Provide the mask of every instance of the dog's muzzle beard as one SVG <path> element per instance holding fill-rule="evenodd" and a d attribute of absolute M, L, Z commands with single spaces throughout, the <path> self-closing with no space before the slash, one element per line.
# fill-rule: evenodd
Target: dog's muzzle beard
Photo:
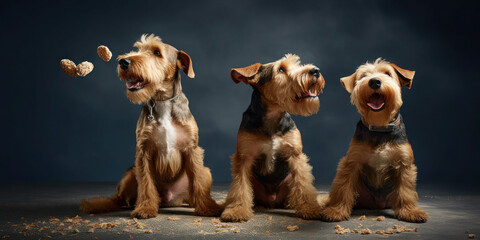
<path fill-rule="evenodd" d="M 299 93 L 297 93 L 295 97 L 295 101 L 299 102 L 303 100 L 306 100 L 311 99 L 316 100 L 318 99 L 318 95 L 323 92 L 323 86 L 322 79 L 318 77 L 314 76 L 313 77 L 309 76 L 308 77 L 312 79 L 306 84 L 304 84 L 300 82 L 298 88 L 300 89 Z"/>

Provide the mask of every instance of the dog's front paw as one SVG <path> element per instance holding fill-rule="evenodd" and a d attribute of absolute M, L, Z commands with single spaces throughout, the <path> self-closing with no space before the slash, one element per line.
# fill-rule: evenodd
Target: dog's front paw
<path fill-rule="evenodd" d="M 251 209 L 240 207 L 235 207 L 233 208 L 226 208 L 221 215 L 221 219 L 222 221 L 231 222 L 235 222 L 246 221 L 250 219 L 253 215 L 253 213 Z"/>
<path fill-rule="evenodd" d="M 211 217 L 218 216 L 222 213 L 223 209 L 223 207 L 219 205 L 213 200 L 212 201 L 207 204 L 206 204 L 203 206 L 197 206 L 195 209 L 195 211 L 198 215 Z"/>
<path fill-rule="evenodd" d="M 429 217 L 428 213 L 424 210 L 420 208 L 417 207 L 413 209 L 408 209 L 404 208 L 400 209 L 396 215 L 396 217 L 400 220 L 410 222 L 419 223 L 423 223 L 427 221 Z"/>
<path fill-rule="evenodd" d="M 337 207 L 328 207 L 320 211 L 320 219 L 324 221 L 331 222 L 335 222 L 348 220 L 349 216 L 350 218 L 350 213 L 347 211 L 341 208 Z"/>
<path fill-rule="evenodd" d="M 131 214 L 131 216 L 136 218 L 143 219 L 156 217 L 158 211 L 159 210 L 153 207 L 140 207 L 135 209 L 134 210 Z"/>
<path fill-rule="evenodd" d="M 305 219 L 319 219 L 320 217 L 321 211 L 321 207 L 317 204 L 304 204 L 301 208 L 297 209 L 296 214 L 297 216 L 302 218 Z"/>

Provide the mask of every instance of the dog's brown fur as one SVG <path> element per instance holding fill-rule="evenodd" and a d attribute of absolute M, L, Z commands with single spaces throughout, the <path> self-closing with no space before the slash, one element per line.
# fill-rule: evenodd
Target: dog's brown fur
<path fill-rule="evenodd" d="M 286 207 L 295 209 L 298 216 L 308 219 L 318 218 L 321 209 L 316 200 L 316 190 L 313 185 L 312 167 L 308 163 L 308 158 L 302 151 L 301 135 L 288 113 L 306 116 L 316 113 L 320 107 L 318 97 L 309 97 L 305 95 L 311 89 L 315 96 L 322 91 L 325 83 L 323 77 L 317 72 L 316 78 L 308 72 L 314 68 L 319 70 L 311 64 L 301 66 L 298 56 L 289 54 L 275 62 L 264 64 L 259 63 L 243 68 L 232 69 L 231 76 L 236 83 L 241 82 L 251 85 L 254 89 L 251 104 L 243 116 L 242 124 L 238 133 L 236 152 L 232 157 L 233 173 L 233 181 L 225 203 L 226 207 L 221 216 L 222 221 L 244 221 L 252 217 L 253 213 L 252 207 L 257 204 L 269 207 Z M 263 178 L 268 178 L 275 183 L 262 182 Z M 276 174 L 285 170 L 284 174 Z"/>
<path fill-rule="evenodd" d="M 179 68 L 192 79 L 195 75 L 190 57 L 185 52 L 179 51 L 170 45 L 163 43 L 160 38 L 153 35 L 144 35 L 134 45 L 138 50 L 119 56 L 118 60 L 127 59 L 131 63 L 123 69 L 121 63 L 118 68 L 118 73 L 121 80 L 126 82 L 128 99 L 137 104 L 145 103 L 137 123 L 136 135 L 137 141 L 135 166 L 127 171 L 117 187 L 117 193 L 109 198 L 94 198 L 82 202 L 81 208 L 84 212 L 91 213 L 105 212 L 119 210 L 125 207 L 136 206 L 131 215 L 140 218 L 156 217 L 159 206 L 178 206 L 186 202 L 195 208 L 195 212 L 201 215 L 210 216 L 218 215 L 222 209 L 210 196 L 212 179 L 209 169 L 203 166 L 203 156 L 204 150 L 198 146 L 198 128 L 195 120 L 188 107 L 188 101 L 181 89 Z M 147 118 L 150 114 L 154 117 L 151 121 Z M 140 86 L 137 90 L 133 86 Z"/>
<path fill-rule="evenodd" d="M 328 200 L 326 200 L 325 207 L 321 212 L 322 219 L 328 221 L 340 221 L 348 219 L 354 207 L 363 208 L 393 208 L 395 216 L 402 220 L 412 222 L 425 222 L 428 218 L 428 214 L 417 206 L 418 196 L 416 190 L 417 167 L 413 164 L 414 158 L 412 148 L 407 138 L 403 122 L 393 131 L 384 133 L 372 132 L 360 121 L 357 126 L 356 132 L 346 156 L 340 160 L 336 176 L 332 184 Z M 356 106 L 364 121 L 370 125 L 385 126 L 390 122 L 394 121 L 402 104 L 401 91 L 401 86 L 411 87 L 413 77 L 415 72 L 403 69 L 394 64 L 385 61 L 379 58 L 372 64 L 367 63 L 359 67 L 353 75 L 341 79 L 341 83 L 351 95 L 351 103 Z M 367 103 L 374 92 L 385 96 L 384 108 L 374 111 Z M 381 87 L 376 90 L 369 86 L 369 81 L 374 78 L 381 80 Z M 384 193 L 377 195 L 371 193 L 377 190 Z M 388 189 L 385 193 L 382 189 Z"/>

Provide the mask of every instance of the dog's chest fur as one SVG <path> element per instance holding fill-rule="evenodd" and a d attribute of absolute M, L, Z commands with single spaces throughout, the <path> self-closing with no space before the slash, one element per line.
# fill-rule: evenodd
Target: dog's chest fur
<path fill-rule="evenodd" d="M 360 142 L 365 143 L 371 148 L 365 155 L 366 159 L 364 168 L 362 181 L 370 188 L 374 188 L 381 189 L 390 184 L 394 175 L 394 171 L 402 165 L 407 164 L 406 160 L 409 159 L 407 155 L 408 151 L 404 151 L 404 147 L 409 144 L 403 119 L 401 119 L 400 125 L 391 131 L 387 132 L 380 132 L 370 131 L 361 121 L 357 124 L 357 128 L 354 136 L 354 140 Z"/>
<path fill-rule="evenodd" d="M 281 182 L 289 173 L 289 169 L 284 156 L 281 155 L 280 150 L 285 144 L 288 144 L 284 138 L 285 134 L 297 128 L 295 124 L 288 113 L 283 114 L 278 121 L 271 121 L 267 116 L 267 106 L 262 102 L 260 93 L 254 88 L 250 105 L 243 115 L 242 122 L 240 128 L 241 131 L 245 131 L 253 134 L 267 137 L 268 139 L 258 142 L 259 151 L 256 153 L 255 166 L 253 169 L 254 174 L 260 182 Z"/>
<path fill-rule="evenodd" d="M 151 104 L 144 105 L 137 129 L 137 146 L 142 148 L 143 152 L 151 158 L 156 168 L 162 179 L 169 181 L 176 178 L 181 172 L 183 163 L 180 150 L 190 139 L 184 125 L 192 116 L 188 107 L 188 99 L 182 94 L 175 99 L 167 101 L 156 101 L 155 106 L 151 108 Z M 148 120 L 148 116 L 152 113 L 154 117 L 153 121 Z"/>
<path fill-rule="evenodd" d="M 155 108 L 157 116 L 156 117 L 157 122 L 156 131 L 158 131 L 158 139 L 159 153 L 164 155 L 167 161 L 171 160 L 171 156 L 175 149 L 177 141 L 177 130 L 173 124 L 172 111 L 172 103 L 169 101 L 161 104 L 158 104 L 159 106 Z"/>
<path fill-rule="evenodd" d="M 257 165 L 259 165 L 260 173 L 264 175 L 270 174 L 274 171 L 278 156 L 277 153 L 280 147 L 282 139 L 278 136 L 273 136 L 271 140 L 264 143 L 262 147 L 262 151 L 261 155 L 265 157 L 262 159 L 257 161 Z"/>

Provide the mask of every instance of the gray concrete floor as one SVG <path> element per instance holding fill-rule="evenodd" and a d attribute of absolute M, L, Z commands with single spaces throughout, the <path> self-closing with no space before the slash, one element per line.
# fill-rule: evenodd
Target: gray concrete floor
<path fill-rule="evenodd" d="M 81 200 L 88 197 L 114 194 L 115 184 L 99 183 L 80 184 L 76 183 L 34 184 L 10 184 L 2 183 L 0 189 L 0 239 L 263 239 L 267 238 L 280 239 L 368 239 L 372 238 L 377 239 L 393 238 L 398 239 L 469 239 L 466 230 L 480 237 L 480 193 L 479 189 L 459 189 L 453 186 L 437 185 L 419 185 L 420 206 L 429 212 L 430 220 L 423 224 L 406 223 L 393 218 L 391 210 L 376 211 L 368 210 L 356 210 L 350 220 L 338 223 L 329 223 L 318 221 L 307 221 L 296 218 L 292 210 L 273 210 L 257 209 L 254 217 L 246 223 L 214 223 L 214 218 L 195 216 L 191 208 L 184 207 L 160 209 L 157 218 L 139 221 L 144 228 L 139 230 L 127 211 L 90 216 L 79 211 L 78 207 Z M 378 230 L 385 230 L 395 225 L 402 225 L 408 228 L 418 228 L 417 232 L 405 232 L 386 235 L 349 233 L 344 235 L 335 235 L 335 228 L 337 224 L 343 227 L 362 229 L 369 228 L 374 232 Z M 223 201 L 228 189 L 228 184 L 216 183 L 213 187 L 213 198 Z M 119 224 L 113 228 L 105 229 L 96 228 L 93 233 L 88 233 L 89 225 L 108 222 Z M 317 188 L 321 194 L 328 192 L 329 184 L 318 184 Z M 299 230 L 291 232 L 287 230 L 287 225 L 297 225 Z M 376 216 L 385 216 L 386 220 L 381 222 L 373 220 Z M 80 217 L 71 221 L 79 223 L 74 226 L 67 218 Z M 364 214 L 368 218 L 363 221 L 356 219 Z M 50 216 L 56 218 L 61 221 L 50 220 Z M 170 218 L 179 218 L 175 221 L 167 220 Z M 201 222 L 193 221 L 201 218 Z"/>

